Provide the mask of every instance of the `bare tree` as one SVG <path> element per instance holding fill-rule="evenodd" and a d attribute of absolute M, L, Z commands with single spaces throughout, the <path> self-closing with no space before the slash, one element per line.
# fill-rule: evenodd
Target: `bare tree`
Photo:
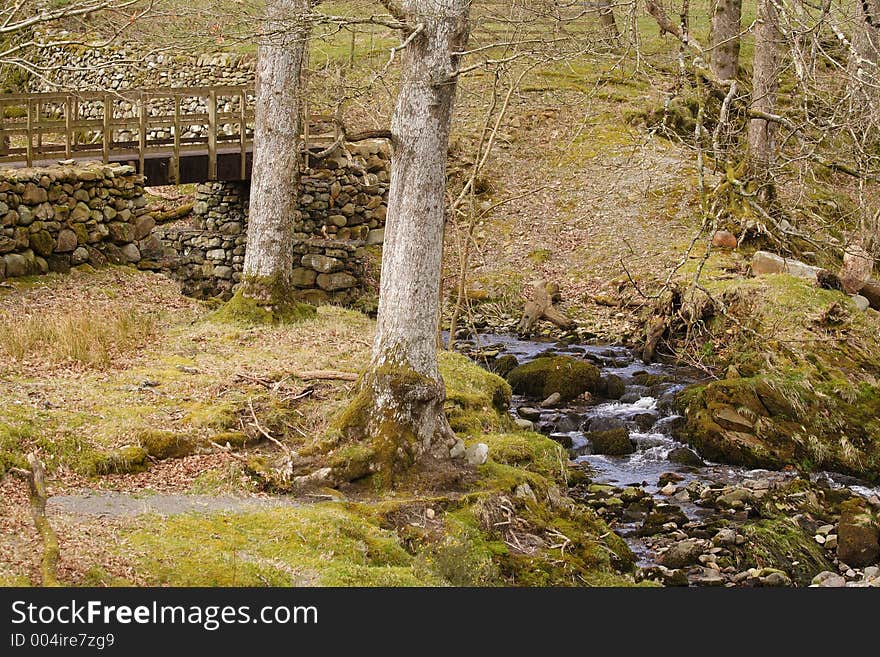
<path fill-rule="evenodd" d="M 714 0 L 712 5 L 711 28 L 711 42 L 710 67 L 713 74 L 720 80 L 736 79 L 739 62 L 742 0 Z"/>
<path fill-rule="evenodd" d="M 292 283 L 296 202 L 300 182 L 302 109 L 303 105 L 302 78 L 309 33 L 307 18 L 311 0 L 273 0 L 267 5 L 264 29 L 259 42 L 256 87 L 254 157 L 249 210 L 248 239 L 241 286 L 230 303 L 233 310 L 242 304 L 254 303 L 266 312 L 271 321 L 296 319 L 309 314 L 308 307 L 292 299 L 294 287 Z"/>
<path fill-rule="evenodd" d="M 445 387 L 439 373 L 436 350 L 440 303 L 439 298 L 444 225 L 446 216 L 446 160 L 458 75 L 459 52 L 465 47 L 469 33 L 470 0 L 407 0 L 383 3 L 397 19 L 408 25 L 405 32 L 402 76 L 392 123 L 394 149 L 382 270 L 377 329 L 370 366 L 361 379 L 359 393 L 342 420 L 345 437 L 370 444 L 369 471 L 392 476 L 427 455 L 447 457 L 455 439 L 444 414 Z"/>
<path fill-rule="evenodd" d="M 751 109 L 758 113 L 771 114 L 775 111 L 777 90 L 779 82 L 780 37 L 778 11 L 774 0 L 760 0 L 758 18 L 755 29 L 755 51 L 752 84 Z M 753 117 L 748 124 L 749 172 L 752 178 L 759 180 L 763 183 L 759 196 L 765 201 L 772 198 L 772 185 L 767 177 L 776 149 L 775 135 L 777 127 L 776 123 L 765 118 Z"/>

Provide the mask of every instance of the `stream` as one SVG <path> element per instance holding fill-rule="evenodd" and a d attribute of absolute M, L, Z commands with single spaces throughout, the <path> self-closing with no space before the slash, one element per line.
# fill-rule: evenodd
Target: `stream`
<path fill-rule="evenodd" d="M 589 482 L 572 488 L 572 496 L 593 507 L 629 545 L 637 560 L 640 576 L 671 585 L 774 585 L 809 584 L 815 573 L 797 569 L 807 567 L 795 560 L 788 572 L 781 566 L 743 571 L 736 562 L 737 548 L 747 542 L 737 529 L 756 516 L 760 501 L 800 476 L 794 471 L 750 470 L 744 467 L 706 462 L 671 436 L 675 428 L 685 420 L 674 411 L 674 396 L 685 387 L 706 378 L 703 371 L 661 363 L 643 364 L 627 347 L 571 344 L 520 339 L 510 335 L 482 334 L 470 340 L 460 341 L 458 348 L 484 366 L 505 354 L 515 356 L 520 365 L 549 353 L 587 360 L 599 368 L 604 379 L 614 374 L 623 385 L 619 399 L 596 398 L 575 401 L 559 407 L 541 408 L 541 401 L 514 395 L 510 413 L 526 429 L 526 419 L 538 431 L 565 445 L 574 464 L 587 474 Z M 880 572 L 851 568 L 835 559 L 836 527 L 816 525 L 816 543 L 825 540 L 827 561 L 841 572 L 833 585 L 880 586 Z M 811 476 L 812 485 L 838 491 L 845 488 L 880 508 L 880 489 L 843 475 L 823 472 Z M 635 448 L 631 454 L 616 456 L 592 453 L 588 432 L 625 428 Z M 815 530 L 802 522 L 807 533 Z"/>

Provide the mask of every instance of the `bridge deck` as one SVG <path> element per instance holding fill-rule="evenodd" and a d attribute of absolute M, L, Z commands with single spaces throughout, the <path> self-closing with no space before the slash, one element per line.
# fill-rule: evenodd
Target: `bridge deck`
<path fill-rule="evenodd" d="M 251 87 L 205 87 L 104 92 L 75 92 L 0 96 L 0 167 L 46 166 L 61 160 L 119 162 L 132 163 L 151 185 L 177 184 L 218 180 L 245 180 L 250 178 L 253 148 L 254 112 L 254 93 Z M 304 139 L 310 148 L 331 144 L 337 137 L 335 130 L 313 133 L 311 126 L 332 123 L 331 117 L 311 116 L 306 112 Z"/>

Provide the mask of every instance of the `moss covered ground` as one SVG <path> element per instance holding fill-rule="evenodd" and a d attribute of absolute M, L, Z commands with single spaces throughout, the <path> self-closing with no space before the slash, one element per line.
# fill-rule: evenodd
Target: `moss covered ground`
<path fill-rule="evenodd" d="M 270 469 L 292 451 L 300 455 L 295 468 L 314 470 L 340 454 L 327 449 L 331 425 L 350 400 L 355 384 L 344 381 L 302 381 L 295 374 L 303 370 L 330 369 L 355 372 L 368 358 L 374 323 L 361 313 L 333 307 L 319 307 L 313 317 L 294 324 L 241 324 L 214 321 L 213 306 L 181 298 L 174 284 L 154 274 L 113 267 L 12 285 L 0 291 L 4 307 L 13 312 L 46 303 L 68 315 L 84 308 L 95 318 L 124 305 L 134 312 L 152 312 L 153 324 L 149 339 L 116 344 L 109 363 L 85 362 L 37 353 L 4 360 L 0 388 L 0 465 L 21 467 L 26 453 L 36 450 L 47 463 L 51 496 L 106 489 L 130 496 L 207 494 L 266 500 L 280 495 L 259 477 L 254 462 Z M 514 432 L 508 411 L 512 391 L 506 382 L 457 354 L 441 353 L 440 366 L 447 388 L 445 407 L 455 432 L 468 444 L 484 441 L 490 448 L 489 462 L 476 468 L 460 464 L 454 478 L 417 478 L 393 492 L 360 484 L 306 491 L 284 507 L 234 512 L 96 518 L 49 510 L 61 544 L 60 580 L 65 584 L 278 585 L 396 585 L 632 584 L 630 551 L 591 510 L 579 507 L 566 496 L 567 459 L 558 444 L 538 434 Z M 30 522 L 23 481 L 7 473 L 0 481 L 6 503 L 0 511 L 0 583 L 39 582 L 39 542 Z"/>

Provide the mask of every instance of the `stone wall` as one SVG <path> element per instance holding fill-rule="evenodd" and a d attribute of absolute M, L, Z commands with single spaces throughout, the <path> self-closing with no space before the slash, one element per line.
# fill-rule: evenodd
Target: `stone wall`
<path fill-rule="evenodd" d="M 200 87 L 253 85 L 255 78 L 255 59 L 250 56 L 222 52 L 197 55 L 161 52 L 143 53 L 133 46 L 120 45 L 97 48 L 74 46 L 61 46 L 41 48 L 35 55 L 38 59 L 35 65 L 48 71 L 44 78 L 33 76 L 29 81 L 29 90 L 35 92 L 53 92 L 61 90 L 98 91 L 176 87 Z"/>
<path fill-rule="evenodd" d="M 110 262 L 115 264 L 138 263 L 146 252 L 153 255 L 161 254 L 161 245 L 150 234 L 155 222 L 147 212 L 142 179 L 131 166 L 97 163 L 89 163 L 81 165 L 0 170 L 0 279 L 51 272 L 66 272 L 73 266 L 87 263 L 97 266 Z"/>
<path fill-rule="evenodd" d="M 255 79 L 255 59 L 250 56 L 219 52 L 200 55 L 140 52 L 134 46 L 119 46 L 95 48 L 76 46 L 61 46 L 42 48 L 35 52 L 36 65 L 47 71 L 43 77 L 32 76 L 28 82 L 28 91 L 39 93 L 65 91 L 117 91 L 196 87 L 241 86 L 253 87 Z M 112 116 L 117 119 L 136 118 L 140 112 L 137 103 L 120 95 L 112 98 Z M 201 96 L 188 96 L 181 99 L 180 111 L 183 116 L 208 113 L 209 98 Z M 97 119 L 102 118 L 105 112 L 102 101 L 88 101 L 77 104 L 77 119 Z M 170 98 L 158 98 L 148 101 L 147 116 L 173 115 L 175 102 Z M 217 97 L 217 112 L 239 112 L 241 100 L 238 95 L 221 95 Z M 207 132 L 207 125 L 195 123 L 181 134 L 181 138 L 203 137 Z M 162 139 L 171 137 L 171 126 L 148 129 L 147 139 Z M 65 111 L 60 105 L 45 103 L 41 109 L 47 116 L 60 115 Z M 114 141 L 137 140 L 137 135 L 127 130 L 114 131 Z M 238 134 L 238 127 L 232 124 L 219 125 L 220 134 Z M 247 93 L 246 104 L 253 108 L 254 94 Z"/>
<path fill-rule="evenodd" d="M 294 281 L 301 299 L 314 303 L 330 302 L 348 305 L 364 295 L 364 291 L 375 285 L 370 248 L 383 242 L 390 167 L 390 151 L 384 142 L 372 141 L 347 146 L 348 156 L 314 162 L 312 167 L 303 171 L 302 188 L 295 224 L 296 235 Z M 165 270 L 180 283 L 185 294 L 201 298 L 217 297 L 228 300 L 241 278 L 246 247 L 247 215 L 249 184 L 234 182 L 211 182 L 197 186 L 193 215 L 188 221 L 156 228 L 153 235 L 165 246 L 164 259 L 158 262 L 146 261 L 139 266 Z"/>

